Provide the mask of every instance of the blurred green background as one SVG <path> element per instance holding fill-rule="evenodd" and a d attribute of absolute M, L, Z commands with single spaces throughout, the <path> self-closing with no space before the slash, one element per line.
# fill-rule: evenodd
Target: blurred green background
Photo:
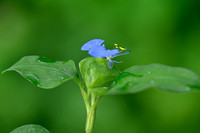
<path fill-rule="evenodd" d="M 200 0 L 90 0 L 61 0 L 57 1 L 53 0 L 0 0 L 0 72 L 9 67 L 22 57 L 28 55 L 40 55 L 49 58 L 59 60 L 64 60 L 73 59 L 77 65 L 79 61 L 88 56 L 87 52 L 80 51 L 80 48 L 84 43 L 95 38 L 105 39 L 105 43 L 108 48 L 113 48 L 113 44 L 117 43 L 131 50 L 131 54 L 116 59 L 125 61 L 117 65 L 122 70 L 132 65 L 140 65 L 154 63 L 160 63 L 173 66 L 185 67 L 195 72 L 200 75 Z M 200 133 L 200 93 L 188 93 L 180 94 L 162 91 L 155 89 L 150 89 L 143 92 L 129 95 L 115 96 L 107 96 L 100 102 L 97 114 L 95 129 L 95 133 Z M 7 133 L 17 127 L 26 124 L 30 123 L 42 125 L 48 129 L 53 133 L 83 133 L 84 131 L 86 113 L 83 101 L 78 87 L 72 80 L 54 89 L 49 90 L 45 90 L 38 88 L 27 81 L 15 72 L 9 72 L 0 76 L 0 133 Z"/>

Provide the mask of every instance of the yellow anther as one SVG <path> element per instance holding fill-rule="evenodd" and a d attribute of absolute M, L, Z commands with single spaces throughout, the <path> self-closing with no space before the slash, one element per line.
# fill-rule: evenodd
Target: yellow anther
<path fill-rule="evenodd" d="M 114 44 L 116 46 L 114 47 L 118 49 L 118 44 Z"/>
<path fill-rule="evenodd" d="M 126 50 L 126 49 L 122 47 L 118 47 L 122 50 Z"/>
<path fill-rule="evenodd" d="M 126 49 L 120 46 L 117 45 L 119 44 L 113 44 L 116 46 L 114 47 L 118 49 L 119 48 L 121 50 L 126 50 Z"/>

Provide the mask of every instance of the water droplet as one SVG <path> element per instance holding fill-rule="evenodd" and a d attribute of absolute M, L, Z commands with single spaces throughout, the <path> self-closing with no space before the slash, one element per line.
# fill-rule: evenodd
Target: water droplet
<path fill-rule="evenodd" d="M 151 80 L 150 83 L 153 84 L 156 82 L 153 80 Z"/>
<path fill-rule="evenodd" d="M 150 70 L 149 72 L 148 70 L 148 74 L 151 74 Z"/>
<path fill-rule="evenodd" d="M 190 91 L 190 88 L 188 87 L 184 89 L 187 91 Z"/>
<path fill-rule="evenodd" d="M 65 80 L 69 78 L 68 76 L 63 76 L 62 75 L 61 80 Z"/>
<path fill-rule="evenodd" d="M 39 78 L 35 75 L 37 74 L 28 74 L 27 73 L 26 78 L 34 84 L 36 85 L 41 84 L 39 82 Z"/>
<path fill-rule="evenodd" d="M 39 56 L 41 57 L 38 57 L 37 61 L 39 62 L 48 63 L 52 63 L 56 62 L 56 60 L 50 59 L 43 57 Z"/>

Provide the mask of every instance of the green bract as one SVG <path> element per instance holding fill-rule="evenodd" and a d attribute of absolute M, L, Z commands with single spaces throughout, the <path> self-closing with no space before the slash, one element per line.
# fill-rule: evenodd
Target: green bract
<path fill-rule="evenodd" d="M 87 87 L 87 88 L 91 88 L 104 87 L 110 87 L 111 84 L 117 77 L 121 73 L 119 69 L 115 66 L 111 69 L 108 68 L 107 64 L 108 60 L 101 58 L 90 57 L 82 60 L 79 64 L 80 71 L 83 79 L 84 80 Z"/>

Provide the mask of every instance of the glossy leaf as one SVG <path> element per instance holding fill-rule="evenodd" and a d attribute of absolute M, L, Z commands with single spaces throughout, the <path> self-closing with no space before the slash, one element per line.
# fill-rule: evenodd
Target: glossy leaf
<path fill-rule="evenodd" d="M 127 69 L 123 72 L 120 75 L 115 81 L 111 89 L 109 89 L 108 94 L 122 94 L 133 93 L 144 90 L 150 88 L 158 88 L 164 90 L 176 92 L 183 92 L 200 91 L 200 78 L 198 75 L 191 71 L 187 69 L 179 67 L 172 67 L 164 65 L 158 64 L 151 64 L 149 65 L 139 65 L 133 66 Z"/>
<path fill-rule="evenodd" d="M 109 69 L 107 65 L 108 60 L 101 58 L 90 57 L 82 60 L 79 64 L 80 70 L 82 77 L 83 78 L 85 82 L 87 87 L 90 89 L 100 87 L 105 87 L 109 86 L 109 88 L 111 84 L 119 75 L 121 73 L 119 69 L 114 65 L 112 69 Z"/>
<path fill-rule="evenodd" d="M 11 133 L 50 133 L 48 130 L 43 127 L 39 125 L 38 125 L 28 124 L 30 125 L 25 125 L 17 128 L 10 132 Z"/>
<path fill-rule="evenodd" d="M 70 79 L 76 78 L 77 76 L 77 71 L 74 63 L 72 60 L 66 61 L 59 61 L 53 60 L 46 58 L 38 56 L 28 56 L 24 57 L 11 67 L 3 72 L 10 71 L 14 70 L 20 74 L 32 83 L 38 86 L 39 87 L 47 89 L 56 87 L 57 86 L 61 84 Z"/>

